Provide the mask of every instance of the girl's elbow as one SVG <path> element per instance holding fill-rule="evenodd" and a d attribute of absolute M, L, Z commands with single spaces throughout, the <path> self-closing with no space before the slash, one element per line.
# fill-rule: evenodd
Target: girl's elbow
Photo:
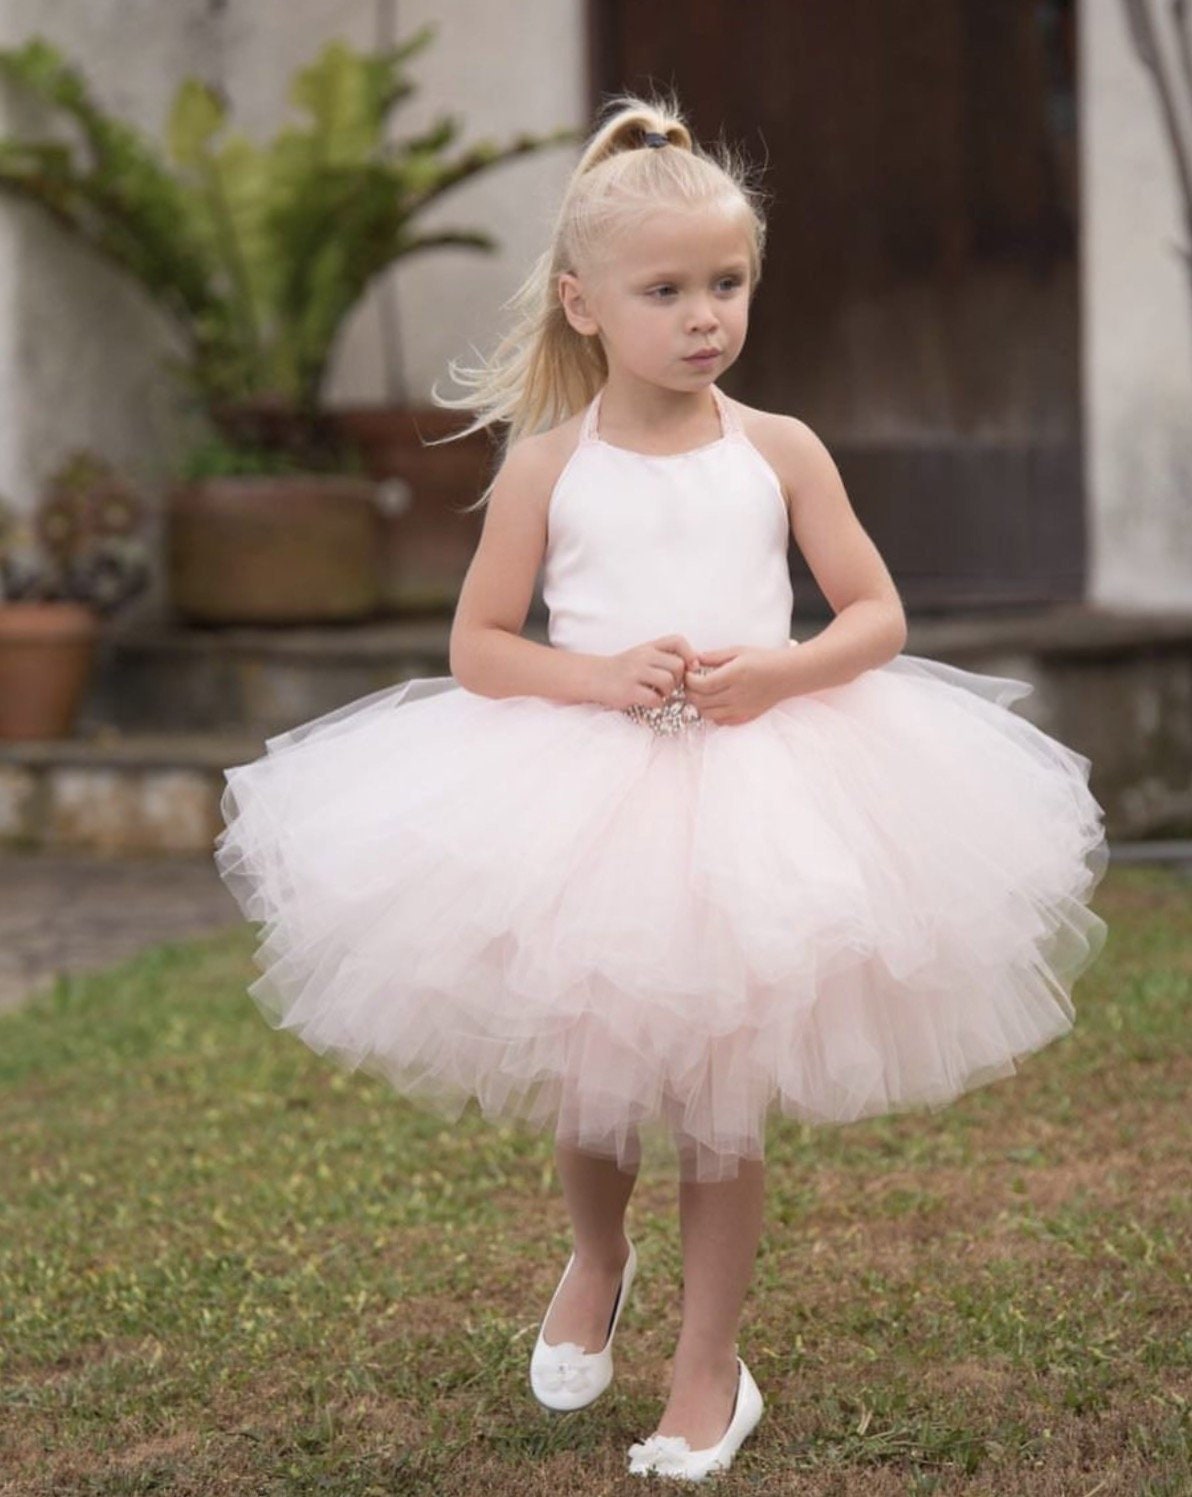
<path fill-rule="evenodd" d="M 460 633 L 453 629 L 449 637 L 448 652 L 448 671 L 460 686 L 468 687 L 468 673 L 470 661 L 466 640 Z"/>
<path fill-rule="evenodd" d="M 899 599 L 895 599 L 893 608 L 891 608 L 890 639 L 890 647 L 894 654 L 900 654 L 906 647 L 907 636 L 909 632 L 906 621 L 906 613 Z"/>
<path fill-rule="evenodd" d="M 901 652 L 907 643 L 908 633 L 908 626 L 904 608 L 899 597 L 891 597 L 887 594 L 882 600 L 886 604 L 887 626 L 885 636 L 886 646 L 892 656 Z"/>
<path fill-rule="evenodd" d="M 894 621 L 892 627 L 893 650 L 895 654 L 900 653 L 905 647 L 908 641 L 909 633 L 907 618 L 900 602 L 896 607 Z"/>

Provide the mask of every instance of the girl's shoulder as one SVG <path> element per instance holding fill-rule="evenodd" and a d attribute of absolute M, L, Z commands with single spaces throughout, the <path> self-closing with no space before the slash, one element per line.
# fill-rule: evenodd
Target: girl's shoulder
<path fill-rule="evenodd" d="M 548 469 L 553 465 L 562 468 L 578 444 L 586 411 L 582 409 L 553 426 L 537 432 L 522 435 L 509 449 L 509 455 L 518 454 L 520 459 Z"/>
<path fill-rule="evenodd" d="M 807 423 L 797 417 L 783 413 L 773 412 L 750 406 L 726 394 L 724 398 L 747 436 L 754 442 L 759 438 L 764 442 L 819 441 Z"/>
<path fill-rule="evenodd" d="M 582 411 L 547 429 L 519 436 L 506 451 L 490 487 L 489 496 L 491 506 L 503 512 L 512 505 L 523 512 L 527 507 L 544 520 L 555 488 L 578 445 L 584 413 Z"/>
<path fill-rule="evenodd" d="M 827 455 L 827 448 L 807 423 L 795 416 L 755 408 L 733 398 L 725 396 L 743 434 L 760 453 L 778 477 L 789 506 L 792 496 L 810 470 L 821 464 Z"/>

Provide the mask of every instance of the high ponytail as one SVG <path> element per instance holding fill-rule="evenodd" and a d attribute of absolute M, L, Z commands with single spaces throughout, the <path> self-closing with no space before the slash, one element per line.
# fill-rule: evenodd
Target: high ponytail
<path fill-rule="evenodd" d="M 510 447 L 523 435 L 551 428 L 586 406 L 608 378 L 607 362 L 599 338 L 580 334 L 569 324 L 557 291 L 558 279 L 563 272 L 590 273 L 598 268 L 612 235 L 666 206 L 694 207 L 721 202 L 739 211 L 749 239 L 751 292 L 760 277 L 765 235 L 760 192 L 750 183 L 748 167 L 722 143 L 709 155 L 696 144 L 674 96 L 646 98 L 625 91 L 608 99 L 600 111 L 602 118 L 584 146 L 560 205 L 549 244 L 506 306 L 512 313 L 509 327 L 490 360 L 479 369 L 448 363 L 451 379 L 473 392 L 462 399 L 445 399 L 432 387 L 435 404 L 475 412 L 475 419 L 446 442 L 504 422 L 507 426 L 494 469 L 498 471 Z M 666 148 L 643 148 L 650 132 L 666 136 Z M 496 476 L 474 506 L 487 503 Z"/>

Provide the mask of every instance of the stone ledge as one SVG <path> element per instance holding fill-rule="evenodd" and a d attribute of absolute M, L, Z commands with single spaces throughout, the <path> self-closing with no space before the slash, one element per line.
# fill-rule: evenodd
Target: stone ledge
<path fill-rule="evenodd" d="M 410 675 L 394 667 L 393 644 L 446 645 L 448 625 L 441 620 L 307 631 L 185 631 L 157 640 L 158 662 L 137 687 L 143 709 L 157 715 L 144 725 L 102 726 L 68 740 L 0 744 L 0 846 L 73 849 L 122 854 L 165 851 L 208 851 L 222 824 L 218 811 L 224 769 L 262 754 L 266 738 Z M 912 619 L 905 653 L 935 658 L 981 672 L 1017 677 L 1034 689 L 1012 709 L 1093 761 L 1093 788 L 1107 812 L 1111 837 L 1192 836 L 1192 615 L 1122 615 L 1073 605 L 1022 616 Z M 194 651 L 202 644 L 213 669 L 203 688 L 178 684 L 187 672 L 171 648 Z M 171 726 L 164 698 L 171 690 L 192 695 L 171 699 L 189 718 Z M 312 653 L 256 657 L 286 644 Z M 367 658 L 332 653 L 364 641 Z M 810 638 L 824 623 L 810 619 L 797 637 Z M 436 668 L 416 667 L 412 674 L 445 674 L 445 660 Z M 541 624 L 529 623 L 525 637 L 544 639 Z M 226 653 L 233 634 L 241 654 Z M 97 723 L 114 721 L 98 712 Z"/>
<path fill-rule="evenodd" d="M 242 627 L 236 626 L 206 627 L 167 622 L 139 622 L 134 628 L 113 628 L 105 634 L 105 644 L 118 652 L 217 654 L 221 656 L 244 654 L 325 659 L 346 658 L 381 658 L 446 654 L 452 622 L 449 617 L 430 616 L 424 619 L 383 620 L 372 623 L 312 626 Z"/>
<path fill-rule="evenodd" d="M 950 614 L 945 618 L 910 617 L 906 652 L 948 658 L 1015 651 L 1046 659 L 1067 656 L 1103 657 L 1149 649 L 1192 647 L 1192 613 L 1161 611 L 1133 614 L 1093 608 L 1085 604 L 1070 604 L 1006 616 Z"/>
<path fill-rule="evenodd" d="M 450 621 L 431 619 L 359 626 L 270 629 L 207 629 L 147 624 L 104 635 L 79 721 L 113 726 L 125 732 L 252 733 L 264 738 L 319 716 L 384 687 L 409 678 L 448 674 Z"/>
<path fill-rule="evenodd" d="M 997 611 L 910 616 L 908 648 L 912 653 L 998 651 L 1009 648 L 1042 653 L 1091 653 L 1140 647 L 1192 644 L 1192 612 L 1162 611 L 1124 612 L 1077 602 L 1003 613 Z M 161 621 L 107 629 L 104 646 L 117 652 L 131 651 L 158 654 L 270 655 L 316 659 L 400 659 L 404 657 L 446 657 L 452 620 L 445 615 L 348 625 L 261 627 L 201 627 Z M 829 618 L 801 613 L 797 600 L 792 634 L 798 638 L 810 637 L 827 626 Z M 523 634 L 541 642 L 546 640 L 546 618 L 532 611 Z"/>
<path fill-rule="evenodd" d="M 450 618 L 434 616 L 357 625 L 284 628 L 200 628 L 143 622 L 105 635 L 80 722 L 110 725 L 129 732 L 248 732 L 267 737 L 401 680 L 449 674 Z M 911 618 L 906 652 L 998 674 L 1038 675 L 1075 667 L 1192 656 L 1192 614 L 1155 613 L 1131 615 L 1071 603 L 1025 613 Z M 794 636 L 810 640 L 830 621 L 796 612 Z M 532 613 L 523 631 L 524 638 L 546 642 L 546 618 Z"/>
<path fill-rule="evenodd" d="M 167 732 L 123 733 L 113 729 L 100 728 L 90 733 L 66 739 L 0 742 L 0 765 L 194 769 L 217 769 L 250 760 L 263 752 L 264 737 L 247 733 L 233 734 L 173 733 Z"/>
<path fill-rule="evenodd" d="M 251 735 L 155 733 L 124 736 L 109 730 L 71 739 L 0 743 L 0 848 L 82 852 L 120 856 L 165 853 L 208 853 L 223 823 L 218 808 L 225 785 L 223 769 L 252 760 L 264 751 L 263 740 Z"/>
<path fill-rule="evenodd" d="M 58 763 L 29 766 L 0 763 L 0 847 L 87 851 L 116 854 L 210 850 L 219 826 L 220 778 L 214 770 L 132 768 L 128 766 L 70 766 Z"/>

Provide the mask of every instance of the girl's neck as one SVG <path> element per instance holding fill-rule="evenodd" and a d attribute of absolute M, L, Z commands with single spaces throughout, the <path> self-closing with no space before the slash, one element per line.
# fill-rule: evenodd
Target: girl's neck
<path fill-rule="evenodd" d="M 612 444 L 643 450 L 671 451 L 680 450 L 713 441 L 721 435 L 720 413 L 711 386 L 690 392 L 663 390 L 656 386 L 624 386 L 608 380 L 599 397 L 598 435 Z"/>

